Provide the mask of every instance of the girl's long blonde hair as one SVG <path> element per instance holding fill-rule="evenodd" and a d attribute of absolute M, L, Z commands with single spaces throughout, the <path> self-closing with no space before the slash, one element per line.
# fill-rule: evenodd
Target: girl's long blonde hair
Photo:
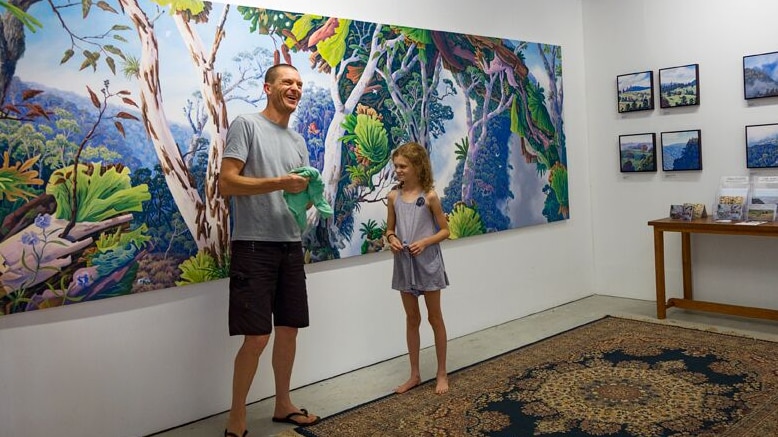
<path fill-rule="evenodd" d="M 429 154 L 425 148 L 416 142 L 408 142 L 394 149 L 391 156 L 392 160 L 399 156 L 405 157 L 414 168 L 418 176 L 419 182 L 425 193 L 434 188 L 434 182 Z"/>

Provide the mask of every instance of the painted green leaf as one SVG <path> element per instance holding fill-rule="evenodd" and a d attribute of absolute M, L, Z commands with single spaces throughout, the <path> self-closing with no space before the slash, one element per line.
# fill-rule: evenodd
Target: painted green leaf
<path fill-rule="evenodd" d="M 353 133 L 357 123 L 357 116 L 354 114 L 348 114 L 344 117 L 344 121 L 340 124 L 347 132 L 349 132 Z"/>
<path fill-rule="evenodd" d="M 398 26 L 393 26 L 393 28 L 398 30 L 402 34 L 406 36 L 410 40 L 419 44 L 427 45 L 433 42 L 430 30 L 410 27 Z"/>
<path fill-rule="evenodd" d="M 349 165 L 346 168 L 346 172 L 348 175 L 351 182 L 358 185 L 365 185 L 369 180 L 368 176 L 363 167 L 359 166 Z"/>
<path fill-rule="evenodd" d="M 315 26 L 315 21 L 323 19 L 323 17 L 319 15 L 305 14 L 297 19 L 292 27 L 291 32 L 295 39 L 289 38 L 285 38 L 285 43 L 288 48 L 292 48 L 298 41 L 304 39 Z"/>
<path fill-rule="evenodd" d="M 366 114 L 359 114 L 357 117 L 357 124 L 353 132 L 357 137 L 357 142 L 359 154 L 368 159 L 375 164 L 386 160 L 389 154 L 388 141 L 388 136 L 382 121 L 374 118 Z"/>
<path fill-rule="evenodd" d="M 176 281 L 176 285 L 180 286 L 184 285 L 211 281 L 219 278 L 218 271 L 218 265 L 215 259 L 208 253 L 200 250 L 195 256 L 191 257 L 182 263 L 179 268 L 182 272 L 181 277 L 182 281 Z"/>
<path fill-rule="evenodd" d="M 539 162 L 546 170 L 550 164 L 547 156 L 546 156 L 542 146 L 538 144 L 534 137 L 528 135 L 529 128 L 526 117 L 524 116 L 523 107 L 518 101 L 518 96 L 513 101 L 510 113 L 511 119 L 511 131 L 524 138 L 527 140 L 527 147 L 531 149 Z M 543 111 L 548 118 L 548 114 L 543 106 Z"/>
<path fill-rule="evenodd" d="M 0 168 L 0 200 L 5 199 L 12 202 L 21 199 L 25 200 L 34 197 L 35 193 L 31 190 L 26 189 L 30 185 L 39 185 L 43 183 L 42 179 L 38 178 L 38 171 L 32 168 L 34 164 L 39 160 L 39 155 L 29 159 L 22 163 L 21 162 L 11 165 L 9 151 L 3 152 L 3 162 Z"/>
<path fill-rule="evenodd" d="M 545 97 L 541 88 L 538 87 L 529 82 L 527 82 L 528 107 L 533 121 L 535 125 L 546 133 L 551 135 L 555 130 L 549 114 L 545 104 Z"/>
<path fill-rule="evenodd" d="M 526 137 L 527 126 L 521 113 L 521 108 L 518 103 L 518 98 L 515 98 L 512 103 L 510 114 L 511 118 L 511 132 L 515 133 L 522 137 Z"/>
<path fill-rule="evenodd" d="M 454 239 L 471 236 L 478 235 L 485 233 L 485 227 L 479 214 L 475 209 L 461 203 L 456 205 L 448 217 L 450 234 L 450 238 Z"/>
<path fill-rule="evenodd" d="M 552 168 L 549 177 L 550 184 L 556 195 L 558 201 L 561 206 L 565 208 L 569 207 L 568 192 L 568 177 L 566 168 L 559 163 L 556 163 Z"/>
<path fill-rule="evenodd" d="M 99 162 L 89 164 L 80 164 L 78 168 L 76 194 L 78 205 L 76 216 L 76 222 L 97 222 L 129 212 L 142 210 L 142 203 L 151 198 L 145 183 L 132 188 L 128 168 L 111 166 L 104 169 Z M 46 188 L 46 192 L 54 196 L 57 202 L 56 217 L 62 219 L 70 219 L 73 208 L 72 199 L 74 165 L 57 170 L 53 173 Z"/>
<path fill-rule="evenodd" d="M 120 229 L 112 233 L 102 233 L 95 243 L 99 252 L 104 252 L 109 250 L 113 250 L 119 247 L 124 247 L 128 245 L 131 245 L 137 248 L 142 248 L 150 241 L 150 237 L 144 234 L 149 230 L 145 223 L 134 230 L 127 232 L 125 232 Z"/>
<path fill-rule="evenodd" d="M 398 26 L 394 28 L 398 30 L 410 41 L 416 43 L 420 62 L 425 63 L 427 62 L 426 49 L 427 46 L 433 43 L 431 32 L 431 30 Z"/>
<path fill-rule="evenodd" d="M 104 49 L 109 52 L 122 58 L 125 59 L 125 56 L 122 51 L 118 48 L 112 45 L 104 45 L 103 48 Z"/>
<path fill-rule="evenodd" d="M 74 51 L 71 49 L 69 49 L 65 51 L 62 58 L 60 62 L 60 64 L 64 64 L 66 62 L 74 55 Z"/>
<path fill-rule="evenodd" d="M 116 68 L 114 60 L 110 57 L 106 57 L 105 61 L 114 75 L 116 74 Z"/>
<path fill-rule="evenodd" d="M 455 157 L 458 161 L 462 160 L 466 160 L 469 149 L 469 137 L 463 137 L 459 142 L 455 143 Z"/>
<path fill-rule="evenodd" d="M 86 18 L 88 15 L 92 5 L 92 1 L 90 0 L 83 0 L 81 1 L 82 11 L 82 18 Z"/>
<path fill-rule="evenodd" d="M 158 4 L 161 6 L 170 8 L 170 13 L 171 15 L 177 11 L 189 11 L 193 15 L 199 14 L 203 11 L 205 6 L 203 1 L 199 0 L 152 0 L 153 2 Z"/>
<path fill-rule="evenodd" d="M 344 19 L 339 19 L 338 25 L 333 35 L 320 42 L 316 45 L 317 50 L 327 64 L 334 68 L 344 57 L 346 50 L 346 40 L 348 36 L 348 31 L 352 20 Z"/>
<path fill-rule="evenodd" d="M 41 22 L 31 15 L 24 10 L 4 0 L 0 0 L 0 7 L 6 9 L 9 13 L 15 17 L 29 30 L 34 33 L 36 32 L 37 28 L 43 28 Z"/>

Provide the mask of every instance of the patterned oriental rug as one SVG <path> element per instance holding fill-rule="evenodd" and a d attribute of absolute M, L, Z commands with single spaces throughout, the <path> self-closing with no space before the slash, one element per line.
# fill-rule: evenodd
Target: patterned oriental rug
<path fill-rule="evenodd" d="M 450 377 L 451 391 L 442 397 L 433 393 L 434 379 L 402 395 L 390 395 L 326 418 L 312 427 L 290 429 L 288 434 L 312 437 L 400 437 L 423 436 L 469 437 L 574 436 L 635 436 L 646 437 L 669 436 L 778 436 L 778 343 L 651 322 L 606 317 L 455 372 Z"/>

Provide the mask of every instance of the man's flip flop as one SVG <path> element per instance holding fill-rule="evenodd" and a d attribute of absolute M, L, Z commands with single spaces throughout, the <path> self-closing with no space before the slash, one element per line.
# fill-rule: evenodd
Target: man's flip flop
<path fill-rule="evenodd" d="M 302 422 L 294 419 L 297 417 L 308 417 L 308 411 L 305 409 L 301 409 L 301 413 L 295 412 L 291 413 L 286 416 L 282 418 L 272 417 L 272 422 L 283 423 L 287 423 L 302 427 L 314 425 L 320 422 L 322 418 L 318 417 L 314 420 L 310 422 Z"/>
<path fill-rule="evenodd" d="M 224 437 L 239 437 L 238 435 L 225 429 L 224 433 Z M 248 430 L 244 430 L 244 431 L 241 437 L 246 437 L 248 434 Z"/>

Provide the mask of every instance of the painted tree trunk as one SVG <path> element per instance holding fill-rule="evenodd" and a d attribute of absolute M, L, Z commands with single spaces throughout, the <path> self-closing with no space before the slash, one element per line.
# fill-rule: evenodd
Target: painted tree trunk
<path fill-rule="evenodd" d="M 163 106 L 158 61 L 158 45 L 153 25 L 135 0 L 119 0 L 126 14 L 130 17 L 136 28 L 141 45 L 141 53 L 139 69 L 139 89 L 141 100 L 141 110 L 145 129 L 152 141 L 169 189 L 183 219 L 191 233 L 199 249 L 205 249 L 210 245 L 205 233 L 198 231 L 198 219 L 203 213 L 205 208 L 172 134 Z"/>
<path fill-rule="evenodd" d="M 473 185 L 475 182 L 475 166 L 479 151 L 487 139 L 489 121 L 508 109 L 515 98 L 504 91 L 505 87 L 503 73 L 496 73 L 489 75 L 485 85 L 485 93 L 480 118 L 474 121 L 470 126 L 468 133 L 468 137 L 470 144 L 464 165 L 462 180 L 462 201 L 467 205 L 472 206 L 473 202 Z M 492 96 L 492 91 L 499 88 L 500 94 L 494 97 L 499 99 L 495 106 L 491 110 Z"/>
<path fill-rule="evenodd" d="M 382 26 L 378 25 L 373 33 L 369 61 L 365 64 L 362 74 L 349 95 L 344 101 L 340 99 L 339 80 L 347 70 L 347 63 L 342 62 L 337 69 L 333 67 L 331 75 L 332 79 L 330 91 L 335 109 L 335 113 L 329 125 L 325 142 L 324 164 L 322 174 L 322 179 L 324 183 L 324 197 L 330 204 L 334 206 L 337 194 L 337 188 L 342 170 L 342 144 L 340 140 L 345 131 L 342 125 L 346 115 L 353 113 L 365 90 L 376 72 L 377 62 L 380 56 L 376 54 L 378 50 L 378 40 Z"/>
<path fill-rule="evenodd" d="M 0 15 L 0 104 L 6 104 L 6 94 L 15 73 L 18 60 L 23 56 L 26 48 L 24 24 L 10 12 L 6 11 Z M 24 1 L 12 0 L 7 2 L 26 12 L 33 5 L 41 0 L 30 0 Z"/>
<path fill-rule="evenodd" d="M 205 191 L 205 208 L 199 211 L 196 220 L 198 238 L 202 235 L 208 244 L 207 248 L 216 259 L 221 261 L 230 244 L 228 208 L 224 197 L 219 193 L 218 183 L 221 161 L 226 142 L 226 136 L 228 125 L 226 105 L 222 91 L 220 75 L 215 72 L 216 53 L 224 34 L 222 25 L 218 26 L 213 47 L 210 54 L 206 52 L 203 44 L 198 34 L 180 14 L 175 14 L 174 20 L 190 53 L 193 64 L 202 78 L 201 91 L 209 117 L 207 127 L 211 137 L 206 174 Z M 226 18 L 226 10 L 222 18 Z"/>
<path fill-rule="evenodd" d="M 384 44 L 387 58 L 383 69 L 376 69 L 377 73 L 384 79 L 393 102 L 397 106 L 403 130 L 408 133 L 410 141 L 416 142 L 426 147 L 430 145 L 429 130 L 428 109 L 434 93 L 438 85 L 439 77 L 438 73 L 442 63 L 438 55 L 435 59 L 432 78 L 428 79 L 427 64 L 420 61 L 416 44 L 411 44 L 404 56 L 401 67 L 396 70 L 392 71 L 397 44 L 405 40 L 405 37 L 399 37 Z M 408 75 L 413 74 L 417 65 L 422 89 L 419 95 L 404 94 L 399 82 Z"/>

